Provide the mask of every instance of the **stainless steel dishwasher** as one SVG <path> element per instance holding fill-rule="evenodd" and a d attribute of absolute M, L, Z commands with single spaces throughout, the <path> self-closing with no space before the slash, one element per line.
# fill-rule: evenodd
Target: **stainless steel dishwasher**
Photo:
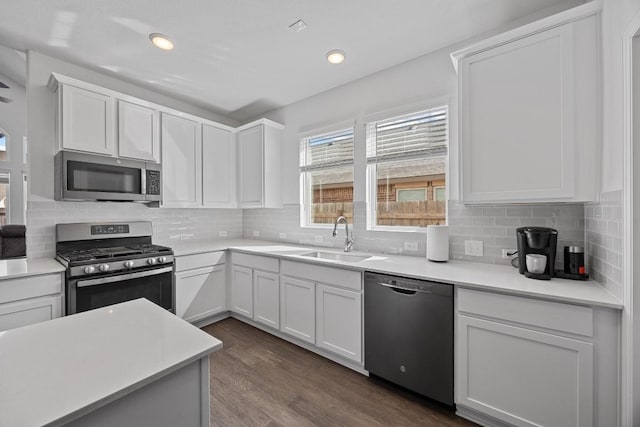
<path fill-rule="evenodd" d="M 365 368 L 369 373 L 390 381 L 420 394 L 448 405 L 453 405 L 453 285 L 366 272 L 365 277 L 364 308 L 365 332 Z"/>

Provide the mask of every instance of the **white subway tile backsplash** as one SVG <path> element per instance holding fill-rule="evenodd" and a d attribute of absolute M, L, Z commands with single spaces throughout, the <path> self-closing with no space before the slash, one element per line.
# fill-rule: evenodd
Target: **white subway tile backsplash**
<path fill-rule="evenodd" d="M 227 232 L 227 239 L 242 238 L 242 209 L 183 209 L 149 208 L 143 205 L 134 203 L 80 202 L 71 202 L 29 201 L 27 208 L 27 257 L 32 258 L 51 257 L 55 256 L 55 224 L 61 223 L 142 220 L 153 221 L 154 243 L 169 245 L 178 240 L 206 240 L 219 239 L 219 233 L 222 229 Z"/>
<path fill-rule="evenodd" d="M 501 258 L 503 248 L 516 249 L 515 228 L 532 225 L 556 228 L 559 232 L 557 266 L 562 265 L 562 248 L 566 245 L 586 246 L 588 268 L 593 278 L 607 287 L 617 296 L 622 296 L 622 191 L 603 193 L 599 204 L 571 204 L 516 206 L 466 206 L 459 202 L 450 201 L 448 207 L 448 224 L 450 228 L 450 255 L 452 259 L 507 265 L 510 261 Z M 155 209 L 132 203 L 68 202 L 30 201 L 27 212 L 27 249 L 29 258 L 52 257 L 55 252 L 55 224 L 74 222 L 144 220 L 153 221 L 154 242 L 171 246 L 172 242 L 184 240 L 204 240 L 244 238 L 269 240 L 335 248 L 342 248 L 344 244 L 344 227 L 340 225 L 338 237 L 332 237 L 331 228 L 301 228 L 300 223 L 300 206 L 296 204 L 285 205 L 282 209 Z M 366 206 L 364 202 L 354 202 L 354 250 L 422 256 L 426 254 L 426 233 L 372 231 L 366 229 Z M 471 257 L 464 255 L 464 240 L 481 240 L 485 251 L 482 257 Z M 404 250 L 404 242 L 409 240 L 418 244 L 418 250 Z"/>
<path fill-rule="evenodd" d="M 622 298 L 622 235 L 623 231 L 622 224 L 622 191 L 614 191 L 601 194 L 601 201 L 597 204 L 585 206 L 585 224 L 587 265 L 592 278 L 605 286 L 617 297 Z"/>

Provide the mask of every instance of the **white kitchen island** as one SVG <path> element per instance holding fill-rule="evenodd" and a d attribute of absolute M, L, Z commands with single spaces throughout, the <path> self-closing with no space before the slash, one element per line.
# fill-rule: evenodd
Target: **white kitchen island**
<path fill-rule="evenodd" d="M 0 427 L 54 425 L 95 426 L 131 425 L 140 426 L 209 426 L 209 387 L 209 354 L 220 349 L 223 343 L 145 299 L 139 299 L 0 333 Z"/>

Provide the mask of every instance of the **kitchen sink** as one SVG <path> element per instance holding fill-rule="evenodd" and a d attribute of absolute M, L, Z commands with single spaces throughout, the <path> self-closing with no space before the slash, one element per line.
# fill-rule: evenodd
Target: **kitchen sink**
<path fill-rule="evenodd" d="M 313 258 L 334 260 L 344 262 L 354 262 L 352 263 L 363 261 L 372 257 L 364 255 L 357 255 L 341 253 L 318 251 L 313 252 L 302 254 L 299 256 Z"/>

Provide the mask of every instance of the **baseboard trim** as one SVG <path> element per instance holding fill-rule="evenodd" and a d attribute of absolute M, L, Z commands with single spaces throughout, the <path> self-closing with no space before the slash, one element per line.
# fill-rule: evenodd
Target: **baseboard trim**
<path fill-rule="evenodd" d="M 482 426 L 487 427 L 511 427 L 511 425 L 497 419 L 488 415 L 479 412 L 479 411 L 463 406 L 459 404 L 456 404 L 456 415 L 471 421 Z"/>

